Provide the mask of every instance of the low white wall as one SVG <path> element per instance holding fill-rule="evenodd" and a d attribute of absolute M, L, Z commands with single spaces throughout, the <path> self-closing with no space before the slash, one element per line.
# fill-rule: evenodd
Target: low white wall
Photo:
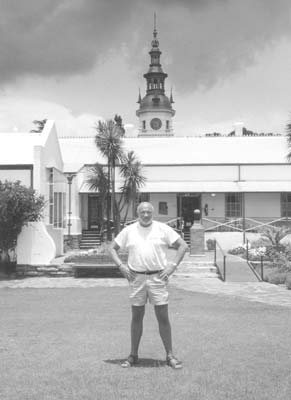
<path fill-rule="evenodd" d="M 17 240 L 17 245 L 16 249 L 17 257 L 17 264 L 40 265 L 48 265 L 55 258 L 56 254 L 56 247 L 54 241 L 47 231 L 46 227 L 43 222 L 32 222 L 25 226 L 22 230 Z"/>
<path fill-rule="evenodd" d="M 56 256 L 59 256 L 63 254 L 64 253 L 63 248 L 64 240 L 63 235 L 64 237 L 64 230 L 60 228 L 58 229 L 53 229 L 52 226 L 48 225 L 46 227 L 47 231 L 54 241 L 56 248 Z"/>
<path fill-rule="evenodd" d="M 205 232 L 205 246 L 207 249 L 206 242 L 209 238 L 214 239 L 216 239 L 219 244 L 222 248 L 223 250 L 227 251 L 235 247 L 243 244 L 243 233 L 241 232 Z M 260 238 L 260 234 L 258 233 L 247 233 L 246 236 L 246 240 L 254 241 Z"/>

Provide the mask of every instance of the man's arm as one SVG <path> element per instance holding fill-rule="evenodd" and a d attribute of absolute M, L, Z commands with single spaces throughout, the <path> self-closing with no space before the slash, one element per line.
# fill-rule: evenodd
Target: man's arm
<path fill-rule="evenodd" d="M 119 251 L 120 247 L 114 240 L 111 245 L 109 249 L 109 252 L 114 262 L 119 268 L 122 275 L 129 281 L 133 280 L 134 276 L 134 274 L 129 270 L 128 266 L 123 263 L 120 258 L 118 254 L 118 249 Z"/>
<path fill-rule="evenodd" d="M 182 260 L 188 248 L 188 246 L 185 241 L 181 238 L 179 238 L 173 243 L 172 247 L 173 247 L 177 250 L 174 259 L 168 263 L 167 267 L 160 273 L 160 277 L 163 279 L 167 279 L 175 271 L 179 264 Z"/>
<path fill-rule="evenodd" d="M 180 237 L 174 243 L 172 247 L 173 247 L 177 250 L 173 261 L 172 261 L 177 267 L 182 260 L 188 248 L 188 246 L 186 242 Z"/>

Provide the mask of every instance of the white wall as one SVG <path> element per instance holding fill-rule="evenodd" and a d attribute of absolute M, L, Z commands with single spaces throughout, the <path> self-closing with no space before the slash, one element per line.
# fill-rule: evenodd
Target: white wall
<path fill-rule="evenodd" d="M 167 221 L 173 219 L 177 217 L 177 195 L 174 193 L 152 193 L 154 194 L 150 194 L 150 201 L 153 205 L 155 210 L 154 216 L 156 220 L 163 221 Z M 166 215 L 162 214 L 159 214 L 159 202 L 167 202 L 168 210 L 168 214 Z"/>
<path fill-rule="evenodd" d="M 185 166 L 181 167 L 173 166 L 144 166 L 144 173 L 148 181 L 174 181 L 176 180 L 183 181 L 234 181 L 238 179 L 238 170 L 237 166 L 194 166 Z"/>
<path fill-rule="evenodd" d="M 56 255 L 56 247 L 53 239 L 48 233 L 44 223 L 40 222 L 32 222 L 22 228 L 22 230 L 18 237 L 16 250 L 17 256 L 17 264 L 40 265 L 48 265 Z"/>
<path fill-rule="evenodd" d="M 257 180 L 263 181 L 267 181 L 280 180 L 278 181 L 290 180 L 291 166 L 289 165 L 247 165 L 245 166 L 241 166 L 241 179 L 244 180 L 254 181 Z"/>
<path fill-rule="evenodd" d="M 201 206 L 202 208 L 202 215 L 205 216 L 203 209 L 204 209 L 205 204 L 208 204 L 208 216 L 209 218 L 214 217 L 224 217 L 225 215 L 225 194 L 223 193 L 214 193 L 215 196 L 211 196 L 211 194 L 209 193 L 203 193 L 202 196 Z"/>
<path fill-rule="evenodd" d="M 31 183 L 31 171 L 27 169 L 19 170 L 21 169 L 15 169 L 11 170 L 7 169 L 0 169 L 0 181 L 4 182 L 6 180 L 11 181 L 15 181 L 19 180 L 22 184 L 28 187 L 30 187 Z"/>
<path fill-rule="evenodd" d="M 281 217 L 280 202 L 280 193 L 245 193 L 245 217 Z"/>
<path fill-rule="evenodd" d="M 139 117 L 139 130 L 140 130 L 139 134 L 141 135 L 145 135 L 149 134 L 155 136 L 159 136 L 159 134 L 172 134 L 173 136 L 172 127 L 172 113 L 168 111 L 150 111 L 148 112 L 143 112 Z M 159 118 L 162 122 L 162 127 L 158 130 L 153 130 L 150 125 L 150 121 L 154 118 Z M 166 120 L 170 120 L 170 129 L 166 131 Z M 146 121 L 146 127 L 145 132 L 142 128 L 142 121 Z"/>

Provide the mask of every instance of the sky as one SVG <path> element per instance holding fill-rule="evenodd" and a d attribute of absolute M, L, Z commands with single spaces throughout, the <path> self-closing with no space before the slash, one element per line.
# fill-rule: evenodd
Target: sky
<path fill-rule="evenodd" d="M 101 118 L 108 119 L 117 114 L 122 116 L 128 136 L 136 135 L 138 126 L 136 113 L 139 87 L 143 96 L 145 92 L 145 80 L 142 75 L 147 72 L 150 60 L 149 55 L 153 31 L 153 14 L 157 13 L 157 26 L 163 70 L 169 75 L 166 81 L 166 94 L 173 88 L 175 116 L 173 121 L 175 134 L 181 136 L 201 135 L 212 132 L 230 133 L 235 122 L 242 122 L 247 128 L 256 132 L 271 132 L 283 134 L 291 116 L 291 0 L 60 0 L 0 0 L 0 132 L 19 131 L 28 131 L 33 128 L 32 121 L 47 118 L 62 122 L 64 126 L 82 136 L 93 131 L 96 121 Z"/>

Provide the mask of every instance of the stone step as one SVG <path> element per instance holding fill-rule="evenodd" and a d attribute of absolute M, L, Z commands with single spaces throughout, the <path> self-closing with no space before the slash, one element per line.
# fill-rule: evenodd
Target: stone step
<path fill-rule="evenodd" d="M 90 244 L 80 244 L 79 248 L 81 249 L 79 250 L 87 250 L 98 247 L 98 244 L 92 243 Z"/>
<path fill-rule="evenodd" d="M 81 243 L 100 243 L 100 239 L 93 239 L 95 238 L 91 239 L 87 239 L 87 238 L 85 239 L 81 239 Z"/>
<path fill-rule="evenodd" d="M 95 233 L 91 234 L 92 233 L 84 234 L 83 232 L 82 237 L 85 238 L 89 238 L 93 237 L 95 238 L 99 238 L 102 236 L 99 234 L 93 234 Z"/>
<path fill-rule="evenodd" d="M 184 273 L 188 274 L 189 273 L 194 274 L 208 272 L 217 272 L 217 268 L 214 266 L 192 266 L 194 267 L 184 268 L 180 268 L 180 266 L 177 270 L 177 273 Z"/>

